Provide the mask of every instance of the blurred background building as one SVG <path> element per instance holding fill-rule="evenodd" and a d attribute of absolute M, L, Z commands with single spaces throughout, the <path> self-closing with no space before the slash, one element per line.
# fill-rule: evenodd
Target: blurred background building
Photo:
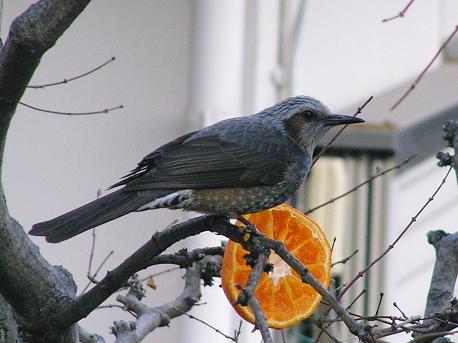
<path fill-rule="evenodd" d="M 414 153 L 417 157 L 400 169 L 374 181 L 351 195 L 311 214 L 326 230 L 330 239 L 336 238 L 334 260 L 339 260 L 359 250 L 351 261 L 334 269 L 338 282 L 345 283 L 387 247 L 402 230 L 440 182 L 446 171 L 436 167 L 434 154 L 444 146 L 440 127 L 445 118 L 458 117 L 458 42 L 453 41 L 411 95 L 394 111 L 389 110 L 428 63 L 458 22 L 458 2 L 451 0 L 430 1 L 416 0 L 403 18 L 382 24 L 382 19 L 396 15 L 407 1 L 227 0 L 138 0 L 134 1 L 100 0 L 91 3 L 55 46 L 45 55 L 32 83 L 41 84 L 61 80 L 84 72 L 115 56 L 116 61 L 90 76 L 62 86 L 28 90 L 23 99 L 25 103 L 50 110 L 69 112 L 86 112 L 124 104 L 123 110 L 89 116 L 48 114 L 19 106 L 9 134 L 4 179 L 10 212 L 27 228 L 36 222 L 48 219 L 95 198 L 98 189 L 104 190 L 133 168 L 142 157 L 163 143 L 187 131 L 233 116 L 253 113 L 290 95 L 305 94 L 319 98 L 336 112 L 351 114 L 373 94 L 374 98 L 362 112 L 367 123 L 345 133 L 328 154 L 317 163 L 308 182 L 293 201 L 305 211 L 353 187 L 378 171 L 398 164 Z M 384 293 L 382 313 L 399 314 L 391 303 L 396 302 L 408 316 L 423 313 L 435 252 L 426 242 L 426 232 L 433 229 L 455 230 L 458 196 L 455 180 L 451 177 L 437 198 L 393 250 L 354 286 L 344 299 L 349 304 L 364 287 L 369 291 L 351 308 L 359 314 L 375 314 L 380 292 Z M 94 265 L 98 265 L 112 249 L 115 253 L 104 266 L 99 277 L 125 259 L 154 233 L 176 220 L 185 220 L 189 215 L 176 211 L 158 210 L 130 215 L 105 225 L 97 230 Z M 47 244 L 41 238 L 33 238 L 50 263 L 63 265 L 73 273 L 81 291 L 86 283 L 92 236 L 90 232 L 58 245 Z M 170 326 L 156 330 L 144 342 L 224 342 L 225 338 L 195 320 L 184 317 L 172 321 Z M 217 286 L 205 290 L 202 300 L 205 304 L 194 308 L 191 312 L 229 335 L 238 327 L 238 318 Z M 158 290 L 148 290 L 148 303 L 156 306 L 174 298 L 182 289 L 181 270 L 156 277 Z M 83 321 L 84 328 L 107 337 L 111 321 L 130 317 L 118 309 L 100 309 Z M 11 20 L 32 4 L 31 0 L 4 0 L 2 39 L 6 37 Z M 219 244 L 220 237 L 201 235 L 170 249 Z M 260 337 L 246 324 L 239 342 L 259 342 Z M 288 342 L 298 341 L 304 327 L 289 334 Z M 338 338 L 345 339 L 351 337 L 343 331 Z M 157 268 L 146 271 L 144 275 L 159 272 Z M 391 341 L 405 341 L 407 337 L 397 337 Z"/>

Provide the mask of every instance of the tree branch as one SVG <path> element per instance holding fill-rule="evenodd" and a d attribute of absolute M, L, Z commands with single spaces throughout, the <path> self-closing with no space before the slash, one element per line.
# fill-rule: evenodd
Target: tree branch
<path fill-rule="evenodd" d="M 96 334 L 91 334 L 82 327 L 78 325 L 78 331 L 79 341 L 82 343 L 105 343 L 105 340 L 100 336 Z"/>
<path fill-rule="evenodd" d="M 120 295 L 116 298 L 129 309 L 136 313 L 138 318 L 132 328 L 130 334 L 126 333 L 117 337 L 116 343 L 135 343 L 139 342 L 150 332 L 158 327 L 168 325 L 171 319 L 181 315 L 190 310 L 193 306 L 201 297 L 201 289 L 200 282 L 203 270 L 209 269 L 209 265 L 214 264 L 221 265 L 221 256 L 209 256 L 187 268 L 185 279 L 185 286 L 182 293 L 173 301 L 167 304 L 154 308 L 150 308 L 142 303 L 139 299 L 132 294 L 125 296 Z"/>
<path fill-rule="evenodd" d="M 393 170 L 398 169 L 412 160 L 415 156 L 414 154 L 402 162 L 388 169 L 379 171 L 364 181 L 355 186 L 351 189 L 345 192 L 340 195 L 329 200 L 317 206 L 304 211 L 304 214 L 308 215 L 319 209 L 344 197 L 354 192 L 363 186 L 369 183 L 375 179 L 384 175 L 389 172 Z"/>
<path fill-rule="evenodd" d="M 443 137 L 447 144 L 447 146 L 453 148 L 454 154 L 452 155 L 448 153 L 439 152 L 436 157 L 439 159 L 438 166 L 452 166 L 455 170 L 457 182 L 458 184 L 458 120 L 449 120 L 443 124 L 442 128 L 446 135 Z"/>
<path fill-rule="evenodd" d="M 239 286 L 243 293 L 239 297 L 238 302 L 243 306 L 249 305 L 253 311 L 255 318 L 256 327 L 260 332 L 264 343 L 273 343 L 273 339 L 270 333 L 266 317 L 255 294 L 255 291 L 263 274 L 266 270 L 269 255 L 271 250 L 258 246 L 259 250 L 258 252 L 252 254 L 258 255 L 257 260 L 251 272 L 245 287 Z"/>
<path fill-rule="evenodd" d="M 408 10 L 411 5 L 412 5 L 415 0 L 410 0 L 408 3 L 397 15 L 386 18 L 382 20 L 382 22 L 386 22 L 391 21 L 398 18 L 403 18 L 405 14 Z"/>
<path fill-rule="evenodd" d="M 425 317 L 433 314 L 442 313 L 446 313 L 452 306 L 452 302 L 456 280 L 458 273 L 458 233 L 448 234 L 440 230 L 428 232 L 428 242 L 434 247 L 436 254 L 436 259 L 429 290 L 427 298 L 427 302 L 425 312 Z M 433 319 L 428 319 L 422 323 L 430 326 L 434 326 L 434 332 L 446 332 L 454 329 L 458 326 L 447 321 L 440 323 Z M 429 339 L 425 339 L 424 342 L 431 342 L 435 337 Z M 422 336 L 417 333 L 414 337 Z"/>
<path fill-rule="evenodd" d="M 370 269 L 388 254 L 389 251 L 392 250 L 399 241 L 410 228 L 417 220 L 420 215 L 424 210 L 435 198 L 435 197 L 445 183 L 448 176 L 452 168 L 450 168 L 433 193 L 425 202 L 421 208 L 418 211 L 411 219 L 401 232 L 387 248 L 376 258 L 363 269 L 349 282 L 348 282 L 340 293 L 339 298 L 340 300 L 346 292 L 351 288 L 356 281 L 360 278 Z"/>
<path fill-rule="evenodd" d="M 17 324 L 14 317 L 13 311 L 11 307 L 0 294 L 0 342 L 4 343 L 9 343 L 9 342 L 13 343 L 20 342 L 18 335 Z"/>
<path fill-rule="evenodd" d="M 215 216 L 201 216 L 176 225 L 157 233 L 143 246 L 111 272 L 92 289 L 78 298 L 75 302 L 59 313 L 54 316 L 55 325 L 62 328 L 71 325 L 86 316 L 118 289 L 125 285 L 130 276 L 139 271 L 146 268 L 154 262 L 156 257 L 173 244 L 187 237 L 206 231 L 211 231 L 225 236 L 243 245 L 245 249 L 259 254 L 259 247 L 273 250 L 300 275 L 303 281 L 309 283 L 340 316 L 351 332 L 366 342 L 373 342 L 372 338 L 368 334 L 366 326 L 358 324 L 332 294 L 325 289 L 321 284 L 307 269 L 302 263 L 289 253 L 283 243 L 265 237 L 257 234 L 251 234 L 249 240 L 245 239 L 244 230 L 230 223 L 227 218 Z M 122 324 L 122 333 L 126 334 L 128 328 Z"/>
<path fill-rule="evenodd" d="M 0 182 L 0 280 L 0 293 L 4 298 L 25 321 L 31 327 L 45 326 L 49 325 L 49 315 L 56 312 L 75 295 L 75 286 L 68 272 L 59 267 L 50 266 L 41 256 L 37 248 L 29 239 L 20 225 L 10 217 L 3 191 L 3 187 Z M 9 34 L 4 46 L 0 51 L 0 178 L 7 131 L 16 107 L 44 53 L 54 45 L 56 41 L 71 24 L 86 6 L 90 0 L 42 0 L 32 5 L 12 23 Z M 60 338 L 54 338 L 50 335 L 49 341 L 67 339 L 67 343 L 75 339 L 72 333 L 72 337 Z"/>
<path fill-rule="evenodd" d="M 428 64 L 427 65 L 421 72 L 415 80 L 410 86 L 407 90 L 394 104 L 390 109 L 390 111 L 392 111 L 396 109 L 404 100 L 416 87 L 433 64 L 439 56 L 441 53 L 450 42 L 454 36 L 458 31 L 458 25 L 456 25 L 454 29 L 444 42 Z"/>
<path fill-rule="evenodd" d="M 200 233 L 209 230 L 217 221 L 225 221 L 225 218 L 206 216 L 201 216 L 173 226 L 160 232 L 155 233 L 152 238 L 116 268 L 108 273 L 99 283 L 86 293 L 82 295 L 73 303 L 55 316 L 55 325 L 61 328 L 65 328 L 90 314 L 91 312 L 112 294 L 125 285 L 128 279 L 135 273 L 148 267 L 154 263 L 154 258 L 160 254 L 173 244 L 183 239 Z"/>

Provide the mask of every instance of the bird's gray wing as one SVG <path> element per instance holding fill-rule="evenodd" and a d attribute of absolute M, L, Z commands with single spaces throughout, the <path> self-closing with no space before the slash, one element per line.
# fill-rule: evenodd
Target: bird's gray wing
<path fill-rule="evenodd" d="M 276 129 L 264 123 L 243 118 L 235 118 L 214 125 L 200 131 L 185 135 L 160 148 L 147 156 L 140 162 L 138 167 L 124 180 L 116 185 L 125 184 L 127 190 L 178 189 L 190 188 L 197 189 L 231 187 L 249 187 L 275 184 L 283 180 L 288 165 L 291 161 L 291 149 L 295 153 L 303 154 L 296 144 Z"/>

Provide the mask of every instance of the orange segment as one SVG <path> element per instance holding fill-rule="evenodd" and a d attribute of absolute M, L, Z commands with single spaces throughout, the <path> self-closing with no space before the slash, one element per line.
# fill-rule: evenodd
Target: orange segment
<path fill-rule="evenodd" d="M 331 249 L 325 235 L 319 226 L 312 220 L 301 212 L 286 204 L 283 204 L 269 210 L 244 216 L 268 237 L 284 242 L 288 250 L 302 262 L 309 270 L 324 286 L 328 287 L 330 280 Z M 302 282 L 300 276 L 285 263 L 279 256 L 272 252 L 268 262 L 273 264 L 273 272 L 264 273 L 255 292 L 270 327 L 279 329 L 291 326 L 310 316 L 317 309 L 322 297 L 309 285 Z M 240 306 L 235 304 L 241 292 L 236 286 L 238 285 L 245 286 L 252 269 L 248 266 L 244 257 L 248 253 L 240 244 L 229 241 L 223 258 L 222 269 L 222 286 L 227 297 L 239 315 L 251 323 L 256 322 L 250 306 Z"/>

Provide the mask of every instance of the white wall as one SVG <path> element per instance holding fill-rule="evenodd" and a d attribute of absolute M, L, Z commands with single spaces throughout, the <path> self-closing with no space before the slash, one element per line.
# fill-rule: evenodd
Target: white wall
<path fill-rule="evenodd" d="M 31 83 L 43 83 L 60 80 L 87 71 L 115 55 L 116 61 L 99 72 L 70 84 L 42 90 L 28 90 L 22 101 L 44 108 L 67 111 L 86 111 L 124 104 L 124 110 L 93 116 L 71 117 L 42 113 L 18 106 L 9 134 L 6 155 L 4 179 L 8 204 L 12 215 L 17 218 L 26 229 L 36 222 L 51 218 L 95 198 L 97 188 L 104 190 L 133 168 L 141 158 L 164 142 L 184 133 L 186 123 L 190 15 L 190 3 L 178 0 L 138 1 L 134 4 L 121 0 L 93 1 L 54 47 L 44 57 Z M 169 224 L 179 213 L 165 210 L 130 215 L 106 225 L 97 231 L 97 241 L 95 262 L 96 267 L 111 249 L 116 252 L 99 276 L 104 276 L 107 269 L 113 268 L 146 241 L 153 233 Z M 32 238 L 41 248 L 41 252 L 52 264 L 61 264 L 71 271 L 80 286 L 85 284 L 91 238 L 89 232 L 69 241 L 55 245 L 46 243 L 43 238 Z M 161 304 L 174 298 L 181 290 L 181 271 L 157 278 L 158 291 L 148 291 L 150 303 Z M 84 327 L 109 338 L 108 329 L 114 319 L 127 318 L 120 310 L 97 310 L 83 321 Z M 9 0 L 4 3 L 3 31 L 5 38 L 10 21 L 33 1 Z M 161 327 L 148 341 L 174 341 L 176 331 Z"/>
<path fill-rule="evenodd" d="M 458 211 L 458 194 L 455 174 L 452 172 L 444 185 L 435 198 L 423 212 L 391 252 L 387 255 L 385 300 L 387 312 L 396 313 L 396 309 L 391 304 L 395 301 L 408 316 L 424 313 L 426 298 L 435 261 L 435 252 L 433 246 L 428 244 L 426 234 L 432 230 L 443 230 L 450 233 L 456 232 L 456 215 Z M 393 178 L 390 188 L 388 227 L 388 237 L 389 243 L 394 241 L 439 185 L 445 175 L 448 168 L 437 168 L 435 157 L 431 157 L 413 168 Z M 402 342 L 406 341 L 408 337 L 394 337 L 391 341 Z"/>
<path fill-rule="evenodd" d="M 114 55 L 118 60 L 94 75 L 68 85 L 42 90 L 28 90 L 23 100 L 33 105 L 51 109 L 69 111 L 84 111 L 124 104 L 126 109 L 106 114 L 82 117 L 68 117 L 42 113 L 19 107 L 12 124 L 8 142 L 4 176 L 8 202 L 11 212 L 26 228 L 38 221 L 48 219 L 94 198 L 98 188 L 104 189 L 135 166 L 143 156 L 164 142 L 186 131 L 188 124 L 197 124 L 188 114 L 191 90 L 191 56 L 194 46 L 191 40 L 192 22 L 191 8 L 198 1 L 140 0 L 129 2 L 118 0 L 101 0 L 92 2 L 51 51 L 46 53 L 32 83 L 40 83 L 58 80 L 86 71 Z M 417 0 L 404 18 L 382 25 L 381 20 L 398 12 L 405 3 L 397 1 L 375 0 L 321 1 L 311 0 L 306 2 L 304 24 L 300 31 L 293 75 L 293 93 L 316 96 L 336 110 L 367 98 L 417 75 L 433 55 L 442 40 L 456 24 L 457 2 L 450 0 L 439 2 Z M 237 103 L 223 104 L 215 110 L 215 106 L 203 109 L 212 112 L 206 114 L 207 122 L 227 116 L 229 110 L 256 111 L 276 101 L 274 78 L 281 74 L 277 68 L 279 0 L 259 0 L 248 2 L 244 27 L 243 93 Z M 116 254 L 106 266 L 109 270 L 144 242 L 154 231 L 162 228 L 181 214 L 164 210 L 131 215 L 115 221 L 97 231 L 96 265 L 112 248 Z M 63 265 L 71 271 L 80 285 L 84 283 L 90 246 L 90 233 L 58 245 L 47 244 L 41 238 L 33 238 L 40 246 L 44 255 L 53 263 Z M 402 190 L 404 202 L 416 208 L 416 203 L 410 200 L 426 198 L 441 171 L 429 160 L 430 176 L 422 187 L 407 188 L 407 174 L 393 184 L 392 193 L 395 198 Z M 149 302 L 159 304 L 175 296 L 182 286 L 175 273 L 158 278 L 158 291 L 150 292 Z M 112 320 L 123 317 L 120 311 L 99 310 L 83 322 L 87 329 L 107 336 L 107 328 Z M 2 32 L 5 38 L 9 22 L 33 1 L 9 0 L 5 2 Z M 146 341 L 176 341 L 178 327 L 184 319 L 171 322 L 171 328 L 160 328 Z M 405 294 L 400 281 L 396 279 L 389 286 L 389 294 Z M 219 102 L 225 102 L 217 83 L 205 91 L 212 100 L 212 90 L 219 93 Z M 396 212 L 391 227 L 409 220 L 400 212 Z M 446 224 L 440 221 L 427 223 L 423 230 Z M 401 246 L 391 255 L 394 261 L 403 256 Z M 211 332 L 214 342 L 225 341 L 220 335 Z M 212 83 L 221 65 L 212 70 Z M 239 34 L 239 28 L 226 34 Z M 210 72 L 203 66 L 199 73 Z M 201 341 L 202 337 L 194 336 L 195 341 Z M 221 292 L 221 304 L 226 304 Z M 215 318 L 221 314 L 211 313 Z M 410 207 L 405 212 L 411 214 Z"/>
<path fill-rule="evenodd" d="M 313 94 L 328 103 L 334 108 L 341 108 L 365 100 L 371 95 L 376 95 L 389 87 L 396 85 L 408 78 L 416 76 L 432 57 L 439 45 L 441 27 L 440 22 L 440 2 L 416 1 L 404 18 L 382 24 L 382 19 L 396 14 L 403 7 L 403 2 L 380 0 L 374 1 L 352 0 L 339 3 L 335 1 L 307 1 L 306 15 L 301 33 L 301 43 L 298 48 L 294 81 L 295 93 Z"/>

